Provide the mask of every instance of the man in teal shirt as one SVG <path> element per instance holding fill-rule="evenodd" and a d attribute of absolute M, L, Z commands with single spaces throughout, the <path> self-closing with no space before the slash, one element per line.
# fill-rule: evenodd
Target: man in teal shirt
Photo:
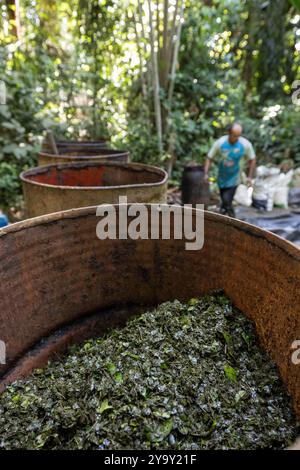
<path fill-rule="evenodd" d="M 248 184 L 251 185 L 255 169 L 256 161 L 255 153 L 252 145 L 248 140 L 241 136 L 242 132 L 242 126 L 236 122 L 230 127 L 228 135 L 222 137 L 215 142 L 208 155 L 205 165 L 205 179 L 208 180 L 208 176 L 211 163 L 214 159 L 218 164 L 218 185 L 220 189 L 221 201 L 222 199 L 221 213 L 234 217 L 235 215 L 232 203 L 237 187 L 240 182 L 240 163 L 245 156 L 250 162 L 249 172 L 247 180 Z"/>

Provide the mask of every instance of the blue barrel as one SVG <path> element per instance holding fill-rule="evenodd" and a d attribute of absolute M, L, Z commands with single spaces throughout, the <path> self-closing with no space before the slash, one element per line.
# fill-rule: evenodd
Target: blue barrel
<path fill-rule="evenodd" d="M 2 214 L 0 214 L 0 228 L 2 228 L 8 225 L 9 225 L 9 221 L 6 215 Z"/>

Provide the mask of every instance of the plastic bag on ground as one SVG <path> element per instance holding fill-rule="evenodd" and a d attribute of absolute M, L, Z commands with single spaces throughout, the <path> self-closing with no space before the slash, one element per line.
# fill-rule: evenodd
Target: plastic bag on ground
<path fill-rule="evenodd" d="M 258 178 L 264 178 L 272 176 L 275 176 L 280 174 L 280 169 L 276 167 L 267 167 L 262 165 L 257 167 L 256 174 Z"/>
<path fill-rule="evenodd" d="M 253 189 L 252 187 L 248 187 L 244 184 L 240 184 L 237 188 L 234 199 L 238 204 L 248 207 L 250 207 L 252 203 L 252 197 Z"/>
<path fill-rule="evenodd" d="M 256 179 L 254 183 L 253 194 L 253 199 L 261 201 L 265 201 L 268 212 L 272 210 L 274 205 L 274 198 L 276 187 L 278 184 L 280 178 L 280 174 L 274 174 L 266 177 L 260 177 Z"/>
<path fill-rule="evenodd" d="M 286 174 L 282 173 L 279 176 L 278 182 L 275 188 L 274 197 L 274 205 L 280 207 L 287 209 L 288 208 L 288 204 L 289 186 L 292 180 L 292 179 L 294 172 L 295 171 L 291 170 Z"/>
<path fill-rule="evenodd" d="M 255 179 L 253 193 L 253 199 L 259 201 L 264 201 L 268 211 L 272 211 L 274 205 L 284 208 L 288 208 L 288 201 L 289 185 L 291 182 L 294 172 L 292 169 L 287 174 L 281 173 L 279 168 L 271 168 L 260 166 L 257 170 L 257 178 Z"/>

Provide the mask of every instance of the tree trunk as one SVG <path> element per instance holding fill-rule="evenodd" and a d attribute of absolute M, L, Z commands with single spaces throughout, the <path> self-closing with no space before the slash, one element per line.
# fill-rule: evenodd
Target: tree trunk
<path fill-rule="evenodd" d="M 20 11 L 19 0 L 6 0 L 6 5 L 9 19 L 11 27 L 11 34 L 18 40 L 22 39 L 21 38 L 20 15 Z"/>
<path fill-rule="evenodd" d="M 149 13 L 150 33 L 151 50 L 152 64 L 152 76 L 153 86 L 154 106 L 156 127 L 158 143 L 159 154 L 162 155 L 163 153 L 162 124 L 161 110 L 160 91 L 160 87 L 158 69 L 157 52 L 155 48 L 155 37 L 154 32 L 153 17 L 151 7 L 151 0 L 148 0 Z"/>
<path fill-rule="evenodd" d="M 174 47 L 173 59 L 172 62 L 170 78 L 170 84 L 169 89 L 168 96 L 169 112 L 171 109 L 172 101 L 173 97 L 175 81 L 177 64 L 178 64 L 178 59 L 180 43 L 181 39 L 182 23 L 184 11 L 184 7 L 185 5 L 184 0 L 182 0 L 181 5 L 180 13 L 180 17 L 177 28 L 176 39 Z"/>
<path fill-rule="evenodd" d="M 141 42 L 137 27 L 137 23 L 135 15 L 133 13 L 133 20 L 136 38 L 137 48 L 139 59 L 140 70 L 141 80 L 142 95 L 145 100 L 147 100 L 147 85 L 143 69 L 143 61 L 141 49 Z"/>
<path fill-rule="evenodd" d="M 138 8 L 139 20 L 141 25 L 142 35 L 142 40 L 144 52 L 145 57 L 147 58 L 148 56 L 147 48 L 146 44 L 147 40 L 146 35 L 143 18 L 143 12 L 140 0 L 138 0 Z M 151 113 L 151 109 L 150 100 L 151 90 L 150 90 L 152 79 L 151 81 L 152 74 L 151 65 L 151 61 L 147 59 L 146 77 L 147 94 L 149 115 L 149 117 Z"/>
<path fill-rule="evenodd" d="M 164 0 L 164 7 L 163 30 L 163 40 L 161 48 L 160 60 L 159 65 L 160 65 L 159 69 L 160 73 L 160 81 L 162 88 L 166 89 L 167 85 L 169 70 L 169 65 L 167 59 L 168 53 L 167 55 L 168 47 L 168 29 L 169 21 L 168 12 L 169 4 L 169 0 Z"/>
<path fill-rule="evenodd" d="M 176 70 L 178 62 L 179 48 L 181 39 L 182 23 L 185 5 L 184 0 L 182 0 L 181 5 L 179 22 L 177 27 L 176 40 L 175 44 L 171 69 L 170 81 L 168 93 L 168 116 L 166 126 L 166 130 L 167 136 L 169 132 L 172 107 L 172 103 L 174 92 L 175 81 L 176 75 Z M 174 149 L 176 137 L 172 131 L 169 137 L 168 154 L 170 158 L 168 162 L 167 169 L 169 176 L 171 176 L 176 157 L 174 154 Z"/>

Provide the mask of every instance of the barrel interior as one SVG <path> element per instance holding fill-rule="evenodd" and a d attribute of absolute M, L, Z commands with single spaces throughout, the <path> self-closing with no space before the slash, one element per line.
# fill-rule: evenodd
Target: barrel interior
<path fill-rule="evenodd" d="M 141 168 L 133 166 L 121 165 L 100 165 L 56 165 L 38 168 L 34 170 L 29 170 L 26 174 L 25 179 L 29 182 L 38 183 L 44 185 L 74 187 L 108 187 L 133 185 L 142 184 L 153 184 L 162 182 L 165 174 L 158 169 L 152 168 Z"/>
<path fill-rule="evenodd" d="M 175 299 L 186 300 L 222 289 L 237 307 L 254 322 L 262 345 L 278 366 L 282 378 L 292 398 L 296 415 L 300 419 L 300 367 L 291 360 L 292 344 L 300 336 L 300 317 L 299 313 L 300 297 L 300 249 L 270 233 L 247 224 L 216 214 L 205 212 L 204 231 L 205 239 L 203 249 L 195 251 L 186 250 L 185 239 L 113 239 L 99 240 L 96 235 L 96 228 L 99 221 L 95 207 L 91 207 L 52 214 L 13 225 L 0 231 L 0 255 L 4 262 L 0 264 L 0 291 L 2 302 L 0 312 L 1 337 L 6 345 L 6 365 L 0 365 L 0 392 L 11 382 L 30 373 L 34 368 L 46 365 L 48 359 L 64 351 L 68 345 L 86 338 L 104 333 L 107 329 L 124 324 L 127 318 L 137 313 L 138 309 Z M 121 208 L 115 205 L 117 227 Z M 194 223 L 199 211 L 192 211 Z M 149 230 L 153 227 L 150 219 Z"/>

